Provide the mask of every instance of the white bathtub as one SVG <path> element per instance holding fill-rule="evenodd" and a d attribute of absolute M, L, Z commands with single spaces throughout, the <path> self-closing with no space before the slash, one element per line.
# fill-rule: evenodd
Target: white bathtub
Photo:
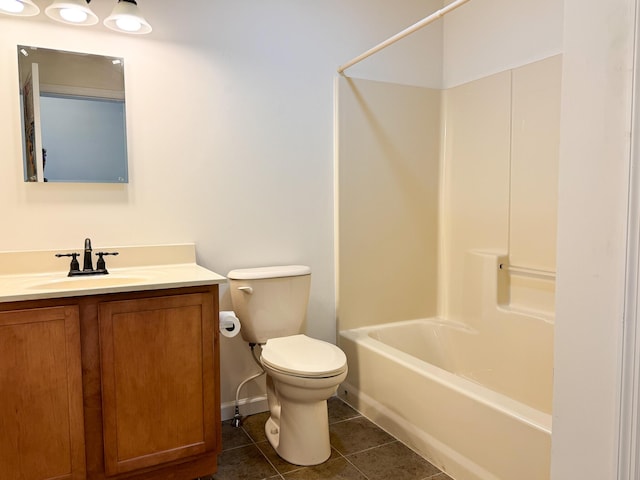
<path fill-rule="evenodd" d="M 339 391 L 340 396 L 367 416 L 420 453 L 456 480 L 545 480 L 549 478 L 550 460 L 553 324 L 505 311 L 486 324 L 482 334 L 464 324 L 434 318 L 399 322 L 377 326 L 340 331 L 339 343 L 349 359 L 349 374 Z"/>

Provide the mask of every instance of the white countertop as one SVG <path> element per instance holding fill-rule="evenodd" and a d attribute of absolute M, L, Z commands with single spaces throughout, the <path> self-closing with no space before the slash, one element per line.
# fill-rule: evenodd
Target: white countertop
<path fill-rule="evenodd" d="M 123 247 L 94 247 L 92 251 L 117 251 L 120 255 L 105 257 L 109 274 L 68 277 L 70 258 L 56 258 L 54 253 L 82 252 L 81 249 L 46 251 L 18 252 L 0 252 L 0 302 L 70 297 L 111 293 L 116 293 L 219 284 L 226 282 L 226 278 L 197 264 L 195 260 L 195 245 L 191 244 L 177 245 Z M 82 254 L 78 259 L 82 267 Z M 97 259 L 94 254 L 94 267 Z"/>

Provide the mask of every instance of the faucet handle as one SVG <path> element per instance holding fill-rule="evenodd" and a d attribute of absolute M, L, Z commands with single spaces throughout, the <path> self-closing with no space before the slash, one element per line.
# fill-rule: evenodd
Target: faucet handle
<path fill-rule="evenodd" d="M 99 270 L 104 270 L 106 274 L 106 266 L 105 261 L 103 257 L 104 256 L 112 255 L 113 256 L 119 255 L 119 252 L 96 252 L 96 255 L 99 257 L 96 264 L 96 269 Z"/>
<path fill-rule="evenodd" d="M 79 269 L 79 263 L 77 259 L 77 258 L 79 254 L 77 253 L 68 253 L 62 254 L 59 253 L 54 255 L 59 258 L 62 257 L 72 257 L 72 259 L 70 265 L 70 270 L 69 274 L 70 276 L 72 271 L 78 271 Z"/>

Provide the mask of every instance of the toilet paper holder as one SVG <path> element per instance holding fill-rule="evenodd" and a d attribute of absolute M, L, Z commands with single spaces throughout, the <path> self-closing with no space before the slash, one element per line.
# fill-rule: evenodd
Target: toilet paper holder
<path fill-rule="evenodd" d="M 240 332 L 241 326 L 240 322 L 233 311 L 221 311 L 219 314 L 219 329 L 221 334 L 226 337 L 234 337 Z"/>

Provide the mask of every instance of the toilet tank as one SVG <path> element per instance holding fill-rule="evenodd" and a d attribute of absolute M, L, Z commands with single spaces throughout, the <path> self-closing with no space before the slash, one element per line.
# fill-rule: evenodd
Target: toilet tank
<path fill-rule="evenodd" d="M 230 271 L 227 275 L 229 282 L 233 308 L 241 323 L 241 334 L 244 340 L 250 343 L 265 343 L 268 339 L 304 333 L 306 325 L 306 315 L 309 296 L 311 272 L 310 267 L 299 265 L 238 269 Z"/>

